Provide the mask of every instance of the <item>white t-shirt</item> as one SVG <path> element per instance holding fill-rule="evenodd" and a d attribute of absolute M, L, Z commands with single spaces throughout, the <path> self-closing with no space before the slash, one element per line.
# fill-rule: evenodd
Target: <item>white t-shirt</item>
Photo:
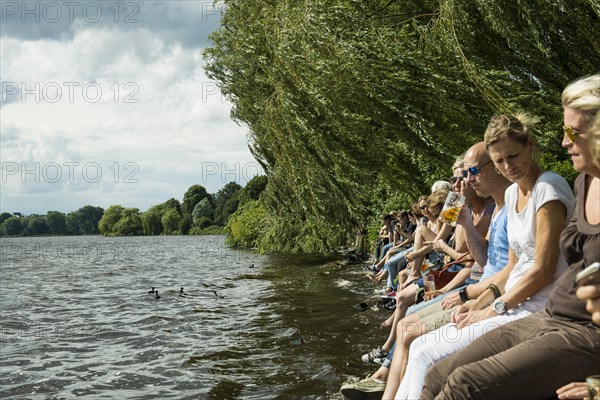
<path fill-rule="evenodd" d="M 509 248 L 514 251 L 517 257 L 517 262 L 510 274 L 505 286 L 505 291 L 509 291 L 526 273 L 534 264 L 536 260 L 536 214 L 540 207 L 550 201 L 557 200 L 565 205 L 567 213 L 565 223 L 570 221 L 575 205 L 575 199 L 571 189 L 565 179 L 553 172 L 545 172 L 540 175 L 533 188 L 532 193 L 525 206 L 518 214 L 516 210 L 518 187 L 516 183 L 510 186 L 505 193 L 505 203 L 508 213 L 508 228 Z M 554 279 L 525 301 L 518 306 L 533 313 L 543 309 L 555 280 L 567 268 L 567 262 L 559 251 Z"/>

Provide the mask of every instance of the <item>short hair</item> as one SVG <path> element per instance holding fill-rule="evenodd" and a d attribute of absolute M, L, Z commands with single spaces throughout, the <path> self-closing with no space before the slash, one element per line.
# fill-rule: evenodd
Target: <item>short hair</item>
<path fill-rule="evenodd" d="M 435 191 L 430 195 L 428 196 L 427 201 L 427 206 L 429 210 L 440 208 L 441 209 L 445 202 L 445 200 L 449 192 L 449 191 L 444 189 L 440 189 Z"/>
<path fill-rule="evenodd" d="M 400 211 L 399 215 L 399 219 L 408 218 L 409 216 L 409 211 L 405 210 L 401 210 L 403 211 Z"/>
<path fill-rule="evenodd" d="M 505 139 L 512 139 L 523 145 L 524 145 L 530 140 L 534 140 L 533 130 L 536 120 L 523 113 L 513 115 L 501 114 L 492 117 L 485 131 L 484 140 L 486 149 L 496 143 Z"/>
<path fill-rule="evenodd" d="M 443 189 L 449 191 L 453 190 L 452 189 L 452 186 L 450 182 L 441 180 L 435 182 L 434 183 L 431 188 L 431 191 L 432 193 L 436 191 L 437 190 Z"/>
<path fill-rule="evenodd" d="M 596 74 L 580 78 L 572 82 L 563 90 L 561 98 L 563 108 L 572 108 L 583 114 L 584 119 L 586 123 L 591 123 L 600 109 L 600 74 Z"/>
<path fill-rule="evenodd" d="M 389 220 L 389 221 L 393 220 L 393 216 L 389 214 L 385 214 L 382 218 L 385 222 L 385 220 Z"/>

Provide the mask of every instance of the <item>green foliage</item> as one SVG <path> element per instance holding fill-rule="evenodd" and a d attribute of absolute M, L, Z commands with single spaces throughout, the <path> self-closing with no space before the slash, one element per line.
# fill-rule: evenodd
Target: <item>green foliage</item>
<path fill-rule="evenodd" d="M 139 209 L 135 208 L 123 208 L 120 219 L 116 223 L 113 227 L 112 231 L 110 232 L 110 236 L 134 236 L 143 234 L 143 229 Z"/>
<path fill-rule="evenodd" d="M 12 214 L 7 212 L 2 212 L 0 215 L 0 224 L 1 224 L 6 220 L 11 217 L 12 217 Z"/>
<path fill-rule="evenodd" d="M 160 235 L 163 229 L 162 224 L 161 218 L 162 216 L 159 210 L 154 207 L 145 212 L 141 216 L 142 227 L 144 235 Z"/>
<path fill-rule="evenodd" d="M 184 214 L 181 219 L 179 225 L 179 230 L 180 234 L 185 235 L 187 235 L 193 224 L 192 216 L 189 214 Z"/>
<path fill-rule="evenodd" d="M 267 215 L 266 209 L 256 200 L 248 200 L 239 207 L 230 217 L 224 229 L 226 236 L 226 243 L 233 247 L 257 247 L 258 241 L 263 231 Z"/>
<path fill-rule="evenodd" d="M 249 200 L 258 200 L 260 195 L 265 189 L 268 182 L 268 178 L 263 175 L 259 176 L 256 176 L 249 180 L 245 187 L 241 191 L 239 195 L 239 200 L 240 204 L 242 204 Z"/>
<path fill-rule="evenodd" d="M 265 251 L 327 251 L 349 241 L 357 225 L 364 226 L 385 207 L 400 208 L 388 203 L 409 202 L 427 191 L 435 180 L 446 177 L 454 157 L 479 140 L 492 113 L 525 111 L 540 118 L 538 144 L 551 166 L 559 168 L 566 159 L 560 145 L 560 92 L 570 80 L 595 72 L 600 64 L 600 24 L 597 5 L 591 0 L 473 1 L 440 0 L 410 1 L 307 0 L 301 1 L 227 0 L 221 28 L 210 36 L 215 45 L 205 52 L 207 75 L 220 82 L 221 90 L 233 104 L 232 117 L 250 128 L 249 147 L 269 178 L 260 201 L 268 213 L 259 245 Z M 384 183 L 393 189 L 390 200 L 372 200 Z"/>
<path fill-rule="evenodd" d="M 35 215 L 33 216 L 29 216 L 27 225 L 24 229 L 21 234 L 24 236 L 29 236 L 42 235 L 48 233 L 48 226 L 44 217 L 42 216 Z"/>
<path fill-rule="evenodd" d="M 198 202 L 195 206 L 192 214 L 193 218 L 193 222 L 195 226 L 203 227 L 199 221 L 204 220 L 212 221 L 214 214 L 214 209 L 209 198 L 205 198 Z"/>
<path fill-rule="evenodd" d="M 164 212 L 161 218 L 161 222 L 163 227 L 163 233 L 166 235 L 176 235 L 180 233 L 179 228 L 182 217 L 180 213 L 174 208 L 170 208 Z"/>
<path fill-rule="evenodd" d="M 193 185 L 186 191 L 183 198 L 183 202 L 181 207 L 182 215 L 191 215 L 193 211 L 195 206 L 202 200 L 210 196 L 209 195 L 204 187 L 200 185 Z"/>
<path fill-rule="evenodd" d="M 92 235 L 100 233 L 98 226 L 98 224 L 103 215 L 104 211 L 102 208 L 89 205 L 86 205 L 74 212 L 67 214 L 65 219 L 66 229 L 69 234 L 78 235 L 83 234 Z"/>
<path fill-rule="evenodd" d="M 216 193 L 214 200 L 215 205 L 214 218 L 215 225 L 224 226 L 230 216 L 237 210 L 239 203 L 239 195 L 242 189 L 240 185 L 235 182 L 229 182 L 220 190 Z"/>
<path fill-rule="evenodd" d="M 98 224 L 98 227 L 101 234 L 105 236 L 114 236 L 116 232 L 115 228 L 118 223 L 124 215 L 125 208 L 120 205 L 111 205 L 104 213 Z"/>
<path fill-rule="evenodd" d="M 24 227 L 22 223 L 22 217 L 11 216 L 2 223 L 2 228 L 5 235 L 10 236 L 15 236 L 20 235 Z"/>
<path fill-rule="evenodd" d="M 57 211 L 49 211 L 46 216 L 46 222 L 49 229 L 49 233 L 56 235 L 61 235 L 67 233 L 66 224 L 66 216 L 64 213 Z"/>

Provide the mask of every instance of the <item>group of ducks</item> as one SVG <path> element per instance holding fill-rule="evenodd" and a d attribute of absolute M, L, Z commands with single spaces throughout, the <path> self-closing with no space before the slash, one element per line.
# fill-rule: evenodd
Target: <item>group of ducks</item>
<path fill-rule="evenodd" d="M 158 289 L 157 291 L 154 286 L 148 293 L 149 294 L 155 294 L 155 298 L 158 299 L 162 298 L 159 295 Z M 215 299 L 221 299 L 225 297 L 221 295 L 220 295 L 215 291 L 217 290 L 212 290 L 213 293 L 215 297 Z M 186 294 L 184 291 L 184 287 L 181 287 L 180 291 L 179 292 L 180 295 L 184 295 Z"/>
<path fill-rule="evenodd" d="M 155 287 L 151 287 L 153 288 L 147 293 L 150 294 L 155 294 L 155 298 L 157 299 L 161 299 L 160 298 L 158 290 L 155 289 Z M 182 295 L 186 293 L 184 293 L 184 289 L 182 286 L 178 294 Z"/>
<path fill-rule="evenodd" d="M 158 293 L 158 290 L 155 289 L 155 287 L 151 287 L 153 288 L 147 293 L 150 294 L 155 294 L 155 298 L 158 299 L 162 298 L 160 297 Z M 213 293 L 215 297 L 215 299 L 222 299 L 225 297 L 221 295 L 220 295 L 215 291 L 217 290 L 212 290 Z M 181 295 L 185 295 L 183 286 L 180 290 L 179 293 Z M 250 268 L 254 268 L 254 263 L 253 263 L 248 267 Z"/>

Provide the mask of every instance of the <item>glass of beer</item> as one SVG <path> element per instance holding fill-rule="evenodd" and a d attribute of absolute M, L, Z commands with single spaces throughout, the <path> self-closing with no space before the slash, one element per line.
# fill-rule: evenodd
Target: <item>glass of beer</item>
<path fill-rule="evenodd" d="M 434 277 L 431 273 L 427 275 L 423 276 L 423 280 L 425 295 L 427 295 L 432 294 L 435 290 L 435 282 Z"/>
<path fill-rule="evenodd" d="M 443 208 L 438 217 L 439 220 L 452 226 L 456 226 L 456 221 L 461 209 L 465 202 L 465 197 L 455 192 L 450 191 L 448 194 L 444 204 Z"/>
<path fill-rule="evenodd" d="M 588 387 L 589 397 L 590 400 L 600 400 L 600 375 L 593 375 L 595 376 L 590 376 L 586 378 L 586 382 Z"/>

